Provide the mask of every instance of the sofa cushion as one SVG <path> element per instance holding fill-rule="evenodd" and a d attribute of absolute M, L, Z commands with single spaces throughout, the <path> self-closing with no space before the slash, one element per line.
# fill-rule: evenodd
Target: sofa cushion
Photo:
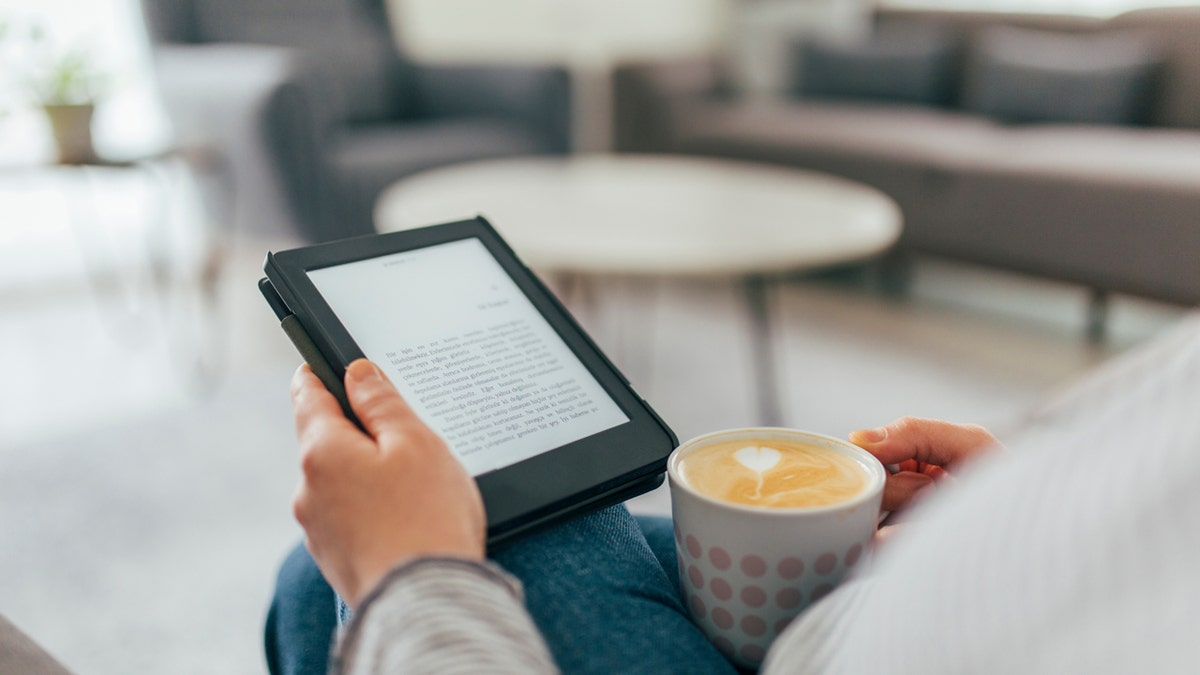
<path fill-rule="evenodd" d="M 884 106 L 826 101 L 729 103 L 715 102 L 692 102 L 674 112 L 674 145 L 681 149 L 720 145 L 740 150 L 748 160 L 758 158 L 770 161 L 770 156 L 794 154 L 798 151 L 813 150 L 852 154 L 869 158 L 894 160 L 917 165 L 937 164 L 948 153 L 952 157 L 987 140 L 995 125 L 984 118 L 919 106 Z"/>
<path fill-rule="evenodd" d="M 799 64 L 795 89 L 802 97 L 812 99 L 859 99 L 933 105 L 943 105 L 949 102 L 952 92 L 954 49 L 950 36 L 932 26 L 901 25 L 878 31 L 866 41 L 843 44 L 812 40 L 801 43 L 798 48 Z"/>
<path fill-rule="evenodd" d="M 1200 192 L 1200 135 L 1186 130 L 1115 127 L 1104 125 L 1044 125 L 1000 126 L 982 117 L 913 106 L 873 106 L 826 102 L 730 104 L 715 102 L 689 105 L 676 113 L 674 147 L 687 151 L 722 148 L 722 155 L 786 163 L 782 158 L 813 153 L 848 155 L 913 165 L 953 175 L 983 172 L 1025 173 L 1035 176 L 1064 176 L 1109 185 L 1121 183 Z"/>
<path fill-rule="evenodd" d="M 670 140 L 675 150 L 700 155 L 766 162 L 821 171 L 870 185 L 892 196 L 902 208 L 906 224 L 903 237 L 910 236 L 909 223 L 932 224 L 962 219 L 954 200 L 953 181 L 942 167 L 966 148 L 990 145 L 989 137 L 996 125 L 986 119 L 927 107 L 898 105 L 878 106 L 808 101 L 804 102 L 733 104 L 714 102 L 688 104 L 673 114 L 675 133 Z"/>
<path fill-rule="evenodd" d="M 1119 185 L 1188 192 L 1200 197 L 1200 134 L 1184 130 L 1099 126 L 1030 125 L 1018 127 L 1000 127 L 972 148 L 953 149 L 944 156 L 947 168 L 958 174 L 969 175 L 975 172 L 1025 174 L 1036 180 L 1060 178 L 1095 185 L 1099 189 Z"/>
<path fill-rule="evenodd" d="M 338 182 L 338 210 L 350 235 L 371 232 L 374 203 L 379 194 L 391 183 L 410 174 L 458 162 L 510 156 L 549 153 L 554 151 L 546 137 L 522 126 L 490 118 L 458 118 L 444 121 L 425 121 L 351 128 L 341 134 L 334 146 L 331 159 Z"/>
<path fill-rule="evenodd" d="M 1125 30 L 1134 30 L 1146 38 L 1163 57 L 1164 63 L 1156 88 L 1155 103 L 1150 122 L 1155 125 L 1200 128 L 1200 64 L 1200 6 L 1187 7 L 1165 7 L 1133 11 L 1111 19 L 1111 26 Z"/>
<path fill-rule="evenodd" d="M 1078 35 L 996 26 L 982 31 L 976 38 L 967 70 L 963 103 L 965 109 L 1010 123 L 1040 122 L 1096 124 L 1130 124 L 1144 122 L 1149 114 L 1154 78 L 1159 63 L 1154 51 L 1131 33 Z"/>
<path fill-rule="evenodd" d="M 917 227 L 909 233 L 924 250 L 1099 287 L 1190 303 L 1200 302 L 1200 224 L 1200 135 L 1190 131 L 1101 126 L 1040 125 L 997 128 L 988 144 L 960 157 L 952 164 L 954 208 L 970 218 L 932 228 Z"/>

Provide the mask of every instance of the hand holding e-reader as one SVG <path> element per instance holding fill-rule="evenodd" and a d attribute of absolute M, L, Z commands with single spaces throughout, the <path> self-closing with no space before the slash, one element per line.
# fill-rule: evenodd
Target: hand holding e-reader
<path fill-rule="evenodd" d="M 422 421 L 435 431 L 479 484 L 487 515 L 490 544 L 557 519 L 623 500 L 661 484 L 666 458 L 676 444 L 675 436 L 602 353 L 555 298 L 483 218 L 269 253 L 260 287 L 294 344 L 352 420 L 342 383 L 347 365 L 364 356 L 377 364 Z"/>

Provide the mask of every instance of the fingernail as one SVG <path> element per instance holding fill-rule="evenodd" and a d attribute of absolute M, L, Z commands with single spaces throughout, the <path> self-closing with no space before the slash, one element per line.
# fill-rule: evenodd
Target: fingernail
<path fill-rule="evenodd" d="M 869 443 L 877 443 L 887 439 L 887 431 L 886 427 L 874 428 L 876 429 L 863 430 L 854 432 L 855 437 L 862 442 Z"/>
<path fill-rule="evenodd" d="M 359 382 L 365 382 L 381 378 L 377 368 L 373 363 L 366 359 L 358 359 L 351 363 L 347 370 L 351 380 Z"/>

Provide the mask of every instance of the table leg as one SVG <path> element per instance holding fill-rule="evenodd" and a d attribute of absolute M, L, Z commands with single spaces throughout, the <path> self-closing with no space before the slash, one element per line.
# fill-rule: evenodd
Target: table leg
<path fill-rule="evenodd" d="M 179 151 L 177 161 L 148 166 L 149 173 L 160 181 L 160 194 L 167 198 L 165 204 L 169 205 L 188 193 L 184 186 L 191 185 L 196 191 L 195 235 L 199 238 L 197 245 L 201 252 L 194 278 L 195 288 L 194 299 L 184 296 L 175 300 L 188 302 L 176 316 L 184 317 L 189 315 L 193 318 L 180 324 L 186 329 L 176 337 L 177 348 L 182 349 L 180 363 L 188 365 L 187 380 L 196 393 L 207 394 L 215 390 L 224 376 L 229 357 L 228 332 L 228 310 L 222 302 L 221 287 L 232 237 L 236 234 L 236 186 L 223 156 L 209 148 L 195 147 Z M 169 223 L 168 212 L 164 212 L 161 227 Z M 190 289 L 191 284 L 185 284 L 179 290 Z M 161 250 L 157 255 L 165 260 Z"/>
<path fill-rule="evenodd" d="M 771 333 L 770 308 L 768 300 L 769 281 L 766 276 L 752 275 L 744 278 L 744 286 L 751 323 L 751 345 L 759 413 L 759 422 L 766 426 L 782 426 L 783 418 L 780 403 L 775 361 Z"/>
<path fill-rule="evenodd" d="M 85 277 L 95 300 L 101 320 L 114 340 L 127 347 L 140 347 L 151 333 L 146 299 L 141 291 L 151 270 L 126 264 L 125 241 L 111 216 L 106 210 L 98 208 L 99 197 L 108 186 L 102 184 L 103 169 L 90 165 L 80 165 L 66 175 L 62 184 L 63 196 L 68 208 L 68 221 L 80 250 Z M 69 193 L 66 182 L 75 178 L 80 179 L 82 187 L 78 195 Z M 116 308 L 108 311 L 115 304 Z"/>

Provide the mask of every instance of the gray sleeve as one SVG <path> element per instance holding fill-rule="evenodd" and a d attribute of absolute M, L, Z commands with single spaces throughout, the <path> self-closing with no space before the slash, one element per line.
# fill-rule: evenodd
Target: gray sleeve
<path fill-rule="evenodd" d="M 558 673 L 551 656 L 524 605 L 521 583 L 492 564 L 449 558 L 422 558 L 403 565 L 392 571 L 363 602 L 334 653 L 330 672 L 339 675 L 380 675 L 386 673 L 432 672 L 442 674 L 465 673 Z"/>

